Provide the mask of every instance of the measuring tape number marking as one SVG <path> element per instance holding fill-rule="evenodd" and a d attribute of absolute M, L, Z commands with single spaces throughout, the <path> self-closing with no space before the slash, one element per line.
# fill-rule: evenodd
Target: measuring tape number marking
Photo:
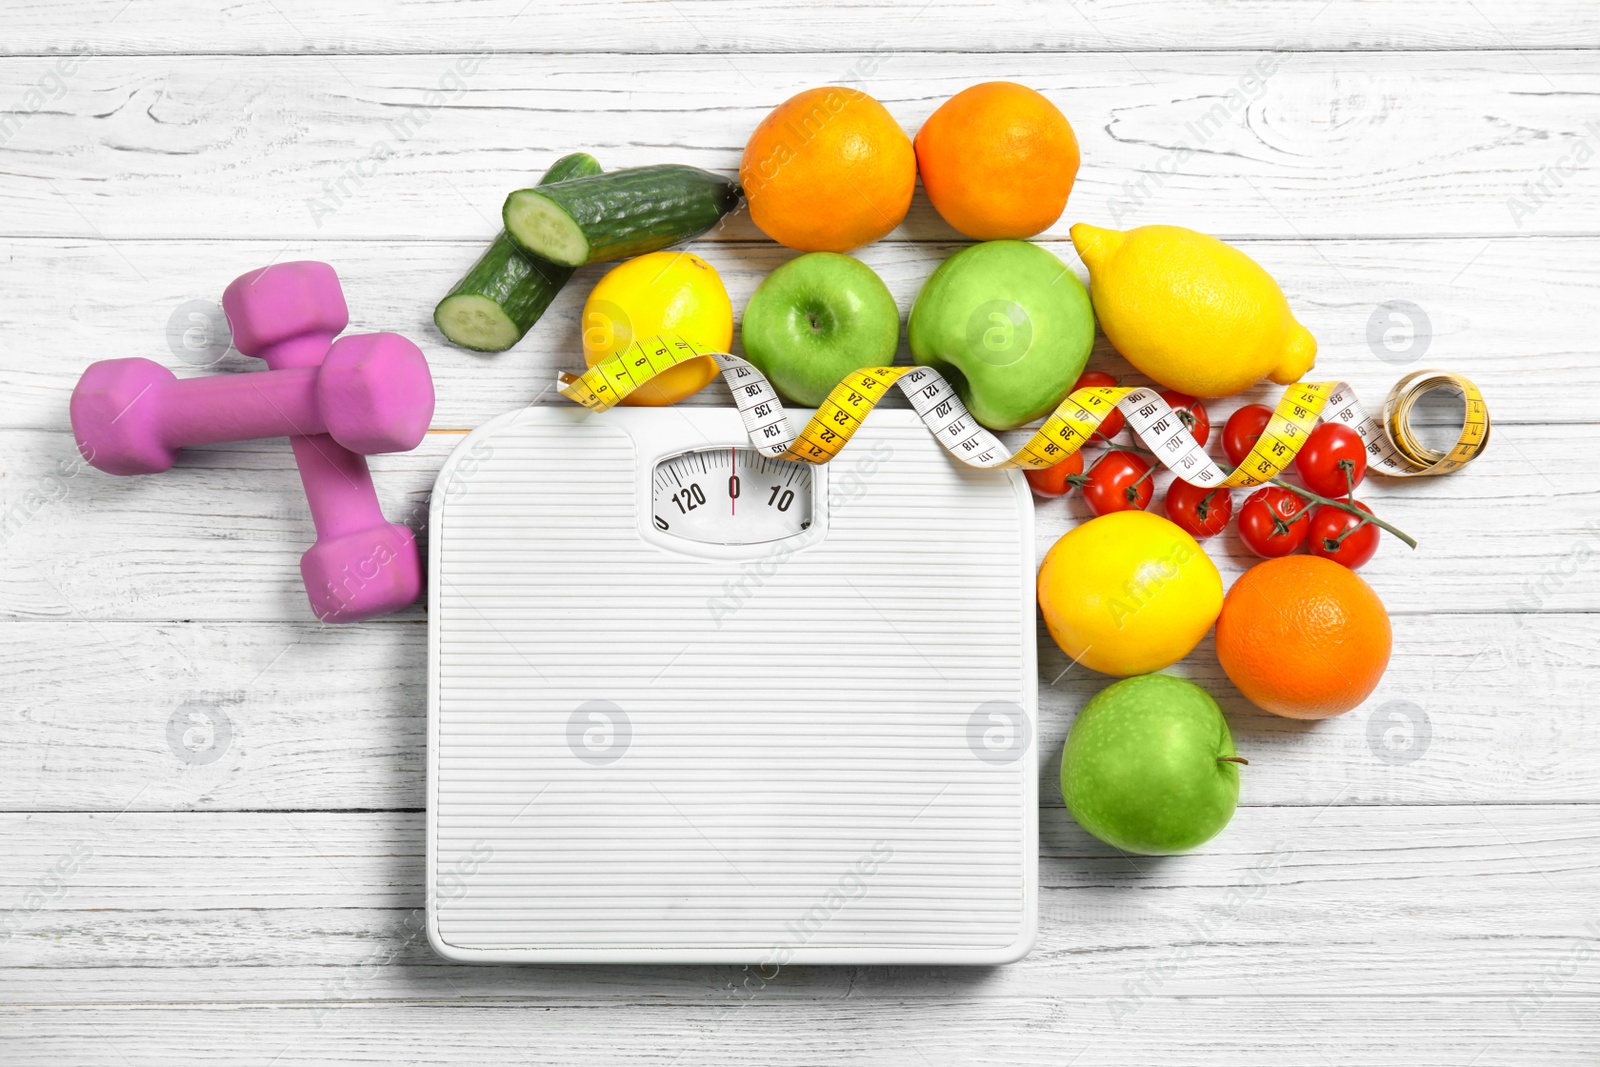
<path fill-rule="evenodd" d="M 675 335 L 643 338 L 578 375 L 559 375 L 558 392 L 597 413 L 611 408 L 649 379 L 685 361 L 703 357 L 713 358 L 730 390 L 749 438 L 757 450 L 768 457 L 819 464 L 828 462 L 840 452 L 891 386 L 897 386 L 941 446 L 962 463 L 981 469 L 1048 468 L 1077 452 L 1113 410 L 1120 410 L 1139 439 L 1175 476 L 1201 487 L 1247 488 L 1268 482 L 1291 463 L 1320 418 L 1355 429 L 1367 447 L 1369 471 L 1395 477 L 1438 475 L 1459 469 L 1482 452 L 1490 436 L 1489 414 L 1480 390 L 1463 375 L 1434 370 L 1413 372 L 1398 381 L 1387 396 L 1381 421 L 1368 414 L 1349 385 L 1342 382 L 1299 382 L 1288 387 L 1253 450 L 1231 473 L 1218 466 L 1153 387 L 1095 387 L 1073 391 L 1018 450 L 1012 451 L 973 418 L 948 381 L 931 367 L 876 367 L 853 371 L 836 385 L 797 436 L 793 433 L 780 398 L 766 377 L 749 361 Z M 1410 426 L 1410 413 L 1421 396 L 1446 386 L 1461 391 L 1466 413 L 1455 444 L 1443 452 L 1422 446 Z"/>

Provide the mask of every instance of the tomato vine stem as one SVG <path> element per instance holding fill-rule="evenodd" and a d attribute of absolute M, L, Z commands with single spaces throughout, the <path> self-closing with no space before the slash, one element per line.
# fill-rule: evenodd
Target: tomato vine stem
<path fill-rule="evenodd" d="M 1284 488 L 1310 501 L 1334 507 L 1351 514 L 1392 534 L 1412 549 L 1418 548 L 1417 541 L 1400 529 L 1351 503 L 1324 496 L 1280 478 L 1272 478 L 1270 484 Z M 1155 456 L 1153 451 L 1136 442 L 1116 447 Z M 1230 474 L 1232 469 L 1221 463 L 1217 466 Z"/>

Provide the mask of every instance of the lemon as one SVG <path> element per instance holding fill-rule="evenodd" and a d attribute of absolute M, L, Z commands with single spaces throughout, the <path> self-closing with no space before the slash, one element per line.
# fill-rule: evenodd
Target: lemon
<path fill-rule="evenodd" d="M 596 284 L 585 304 L 582 317 L 582 346 L 589 367 L 626 348 L 636 339 L 647 339 L 658 334 L 675 333 L 724 353 L 730 350 L 733 331 L 732 304 L 716 269 L 702 259 L 687 252 L 660 251 L 633 258 L 612 269 Z M 708 357 L 699 357 L 669 369 L 641 386 L 621 402 L 626 405 L 659 406 L 673 404 L 699 391 L 717 375 L 716 363 Z"/>
<path fill-rule="evenodd" d="M 1040 608 L 1051 636 L 1064 652 L 1092 670 L 1121 677 L 1162 670 L 1186 656 L 1208 632 L 1223 607 L 1223 587 L 1218 569 L 1191 536 L 1169 520 L 1143 511 L 1124 511 L 1092 519 L 1063 535 L 1047 554 L 1038 574 L 1037 590 Z"/>
<path fill-rule="evenodd" d="M 1264 269 L 1244 253 L 1215 238 L 1178 226 L 1152 225 L 1121 232 L 1078 223 L 1070 229 L 1073 241 L 1091 276 L 1090 292 L 1096 316 L 1109 342 L 1140 371 L 1162 385 L 1199 397 L 1231 396 L 1265 378 L 1281 384 L 1296 382 L 1312 368 L 1317 343 L 1308 330 L 1294 319 L 1281 288 Z"/>

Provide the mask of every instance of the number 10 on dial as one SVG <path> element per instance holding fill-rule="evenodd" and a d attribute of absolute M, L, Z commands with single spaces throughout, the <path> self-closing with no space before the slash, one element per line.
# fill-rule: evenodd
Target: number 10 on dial
<path fill-rule="evenodd" d="M 727 447 L 692 450 L 667 457 L 657 463 L 653 476 L 653 524 L 658 531 L 692 541 L 728 545 L 765 543 L 796 535 L 809 528 L 813 518 L 813 471 L 810 465 L 769 458 L 749 448 Z"/>

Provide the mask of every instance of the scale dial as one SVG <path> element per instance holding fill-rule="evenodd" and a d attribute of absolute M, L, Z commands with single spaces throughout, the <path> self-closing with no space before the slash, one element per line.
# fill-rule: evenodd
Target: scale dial
<path fill-rule="evenodd" d="M 808 464 L 770 458 L 751 449 L 732 446 L 691 450 L 661 459 L 653 471 L 652 521 L 656 529 L 668 535 L 703 543 L 722 545 L 744 545 L 770 542 L 801 534 L 812 525 L 814 501 L 812 467 Z"/>

